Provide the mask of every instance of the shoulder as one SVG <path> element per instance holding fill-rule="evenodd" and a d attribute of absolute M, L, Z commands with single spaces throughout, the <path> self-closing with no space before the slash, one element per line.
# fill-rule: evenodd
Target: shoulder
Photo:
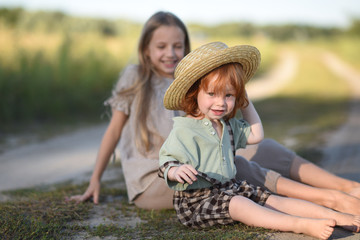
<path fill-rule="evenodd" d="M 249 124 L 246 120 L 242 119 L 231 118 L 230 120 L 229 118 L 229 122 L 232 128 L 233 127 L 237 127 L 235 128 L 242 127 L 248 127 L 249 125 Z"/>
<path fill-rule="evenodd" d="M 131 65 L 126 66 L 121 72 L 118 79 L 115 87 L 117 91 L 118 91 L 129 88 L 131 86 L 135 83 L 138 78 L 139 74 L 138 73 L 138 69 L 139 69 L 138 65 L 131 64 Z"/>
<path fill-rule="evenodd" d="M 204 127 L 209 125 L 209 123 L 205 124 L 204 123 L 209 121 L 204 120 L 200 120 L 183 116 L 184 117 L 175 117 L 173 118 L 174 124 L 174 128 L 186 129 L 192 131 L 190 130 L 203 129 Z"/>
<path fill-rule="evenodd" d="M 178 139 L 182 139 L 191 138 L 197 132 L 201 129 L 201 125 L 199 126 L 198 120 L 186 117 L 174 117 L 173 120 L 173 127 L 169 136 Z"/>
<path fill-rule="evenodd" d="M 245 132 L 245 135 L 248 135 L 248 133 L 250 130 L 250 125 L 246 120 L 242 119 L 239 119 L 233 118 L 229 120 L 230 126 L 232 131 L 235 136 L 239 135 L 242 136 Z"/>
<path fill-rule="evenodd" d="M 120 74 L 120 78 L 136 78 L 139 74 L 139 66 L 134 64 L 129 64 L 131 65 L 127 65 Z"/>

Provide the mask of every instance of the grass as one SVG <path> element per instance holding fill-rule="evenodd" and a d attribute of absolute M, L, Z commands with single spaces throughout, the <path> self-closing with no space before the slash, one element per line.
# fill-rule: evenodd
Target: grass
<path fill-rule="evenodd" d="M 189 229 L 178 223 L 174 210 L 165 210 L 153 211 L 140 209 L 128 204 L 126 190 L 121 188 L 114 188 L 114 182 L 124 181 L 121 177 L 103 182 L 101 204 L 95 205 L 89 202 L 78 204 L 65 202 L 65 196 L 80 194 L 86 189 L 87 185 L 79 185 L 69 182 L 40 188 L 26 189 L 5 192 L 1 193 L 12 199 L 0 204 L 0 239 L 79 239 L 95 237 L 103 238 L 108 237 L 119 239 L 215 239 L 268 239 L 270 231 L 260 228 L 255 228 L 240 224 L 221 226 L 200 230 Z M 109 167 L 116 171 L 121 171 L 119 163 Z M 129 221 L 134 223 L 128 226 Z"/>
<path fill-rule="evenodd" d="M 77 231 L 86 229 L 84 227 L 67 224 L 71 221 L 77 220 L 79 221 L 86 218 L 88 210 L 91 208 L 91 204 L 76 204 L 72 203 L 68 204 L 64 202 L 63 193 L 73 191 L 72 186 L 65 186 L 54 191 L 42 189 L 26 189 L 3 193 L 10 195 L 12 200 L 0 204 L 0 235 L 1 239 L 59 239 L 59 236 L 72 236 Z"/>
<path fill-rule="evenodd" d="M 307 159 L 317 162 L 321 160 L 321 156 L 317 149 L 324 143 L 324 134 L 332 131 L 339 127 L 345 120 L 348 107 L 348 101 L 349 89 L 343 81 L 328 71 L 321 60 L 320 49 L 307 45 L 306 46 L 298 45 L 290 45 L 291 49 L 294 50 L 299 58 L 299 64 L 296 76 L 289 84 L 276 95 L 268 99 L 254 103 L 263 121 L 265 132 L 265 137 L 273 138 L 294 150 Z"/>
<path fill-rule="evenodd" d="M 72 122 L 98 119 L 104 111 L 103 102 L 110 94 L 113 86 L 121 70 L 125 65 L 135 49 L 135 42 L 125 37 L 101 37 L 93 33 L 83 33 L 61 34 L 57 33 L 49 34 L 23 32 L 5 28 L 0 30 L 0 51 L 4 54 L 0 56 L 0 118 L 1 123 L 0 132 L 6 132 L 14 126 L 21 125 L 30 126 L 34 123 L 39 122 L 45 123 L 50 122 Z"/>

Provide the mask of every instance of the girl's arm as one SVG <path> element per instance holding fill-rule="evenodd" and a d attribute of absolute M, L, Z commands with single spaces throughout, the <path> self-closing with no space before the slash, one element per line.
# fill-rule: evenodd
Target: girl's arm
<path fill-rule="evenodd" d="M 121 111 L 113 110 L 111 120 L 103 137 L 97 157 L 97 158 L 93 173 L 91 177 L 89 185 L 87 189 L 83 195 L 72 196 L 69 200 L 74 200 L 78 202 L 82 202 L 85 201 L 91 197 L 93 197 L 93 201 L 96 205 L 98 203 L 100 191 L 100 183 L 102 175 L 105 170 L 110 158 L 114 151 L 116 146 L 119 141 L 123 127 L 128 119 L 127 115 Z"/>
<path fill-rule="evenodd" d="M 248 144 L 254 144 L 258 143 L 263 140 L 264 136 L 263 126 L 262 125 L 261 120 L 252 102 L 249 99 L 249 104 L 245 109 L 241 109 L 242 115 L 244 120 L 245 120 L 249 123 L 251 127 L 251 131 L 247 141 Z"/>

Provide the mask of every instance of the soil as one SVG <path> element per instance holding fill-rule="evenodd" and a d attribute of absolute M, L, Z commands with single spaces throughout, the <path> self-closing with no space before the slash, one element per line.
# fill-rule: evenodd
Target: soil
<path fill-rule="evenodd" d="M 81 182 L 89 180 L 101 139 L 106 127 L 106 123 L 88 128 L 84 128 L 43 141 L 26 144 L 18 146 L 14 146 L 0 154 L 0 199 L 6 200 L 6 196 L 2 195 L 1 191 L 38 186 L 44 184 L 50 184 L 72 179 Z M 332 172 L 360 182 L 360 73 L 349 66 L 331 53 L 324 53 L 323 58 L 324 63 L 352 89 L 352 99 L 349 104 L 349 113 L 347 121 L 331 135 L 323 149 L 325 158 L 320 165 Z M 249 83 L 247 87 L 248 94 L 253 101 L 271 96 L 288 83 L 296 73 L 298 62 L 296 55 L 291 52 L 282 52 L 279 64 L 265 77 Z M 337 228 L 331 238 L 338 239 L 360 239 L 360 234 L 354 234 Z M 302 235 L 287 233 L 274 234 L 273 239 L 313 239 Z M 94 210 L 94 217 L 90 220 L 92 224 L 97 223 L 96 219 L 101 217 L 102 208 L 97 206 Z M 110 170 L 104 173 L 104 180 L 113 178 L 117 174 Z M 129 219 L 130 226 L 139 219 Z"/>

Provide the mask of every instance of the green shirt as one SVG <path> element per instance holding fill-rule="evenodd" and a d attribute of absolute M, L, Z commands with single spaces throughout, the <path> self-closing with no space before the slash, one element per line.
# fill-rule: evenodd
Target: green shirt
<path fill-rule="evenodd" d="M 190 164 L 198 171 L 205 173 L 210 177 L 217 179 L 222 183 L 234 178 L 236 173 L 236 168 L 234 162 L 234 156 L 230 140 L 230 136 L 225 123 L 221 118 L 223 129 L 223 134 L 221 139 L 217 134 L 210 121 L 206 118 L 201 120 L 185 117 L 175 117 L 173 128 L 160 150 L 160 167 L 167 162 L 178 161 L 182 164 Z M 233 118 L 229 120 L 233 133 L 235 149 L 241 148 L 245 148 L 248 137 L 250 133 L 250 125 L 244 120 L 240 120 Z M 178 165 L 170 163 L 164 172 L 164 177 L 168 186 L 175 190 L 179 191 L 211 187 L 211 183 L 200 177 L 191 185 L 187 183 L 182 184 L 175 181 L 168 180 L 167 175 L 169 168 Z"/>

